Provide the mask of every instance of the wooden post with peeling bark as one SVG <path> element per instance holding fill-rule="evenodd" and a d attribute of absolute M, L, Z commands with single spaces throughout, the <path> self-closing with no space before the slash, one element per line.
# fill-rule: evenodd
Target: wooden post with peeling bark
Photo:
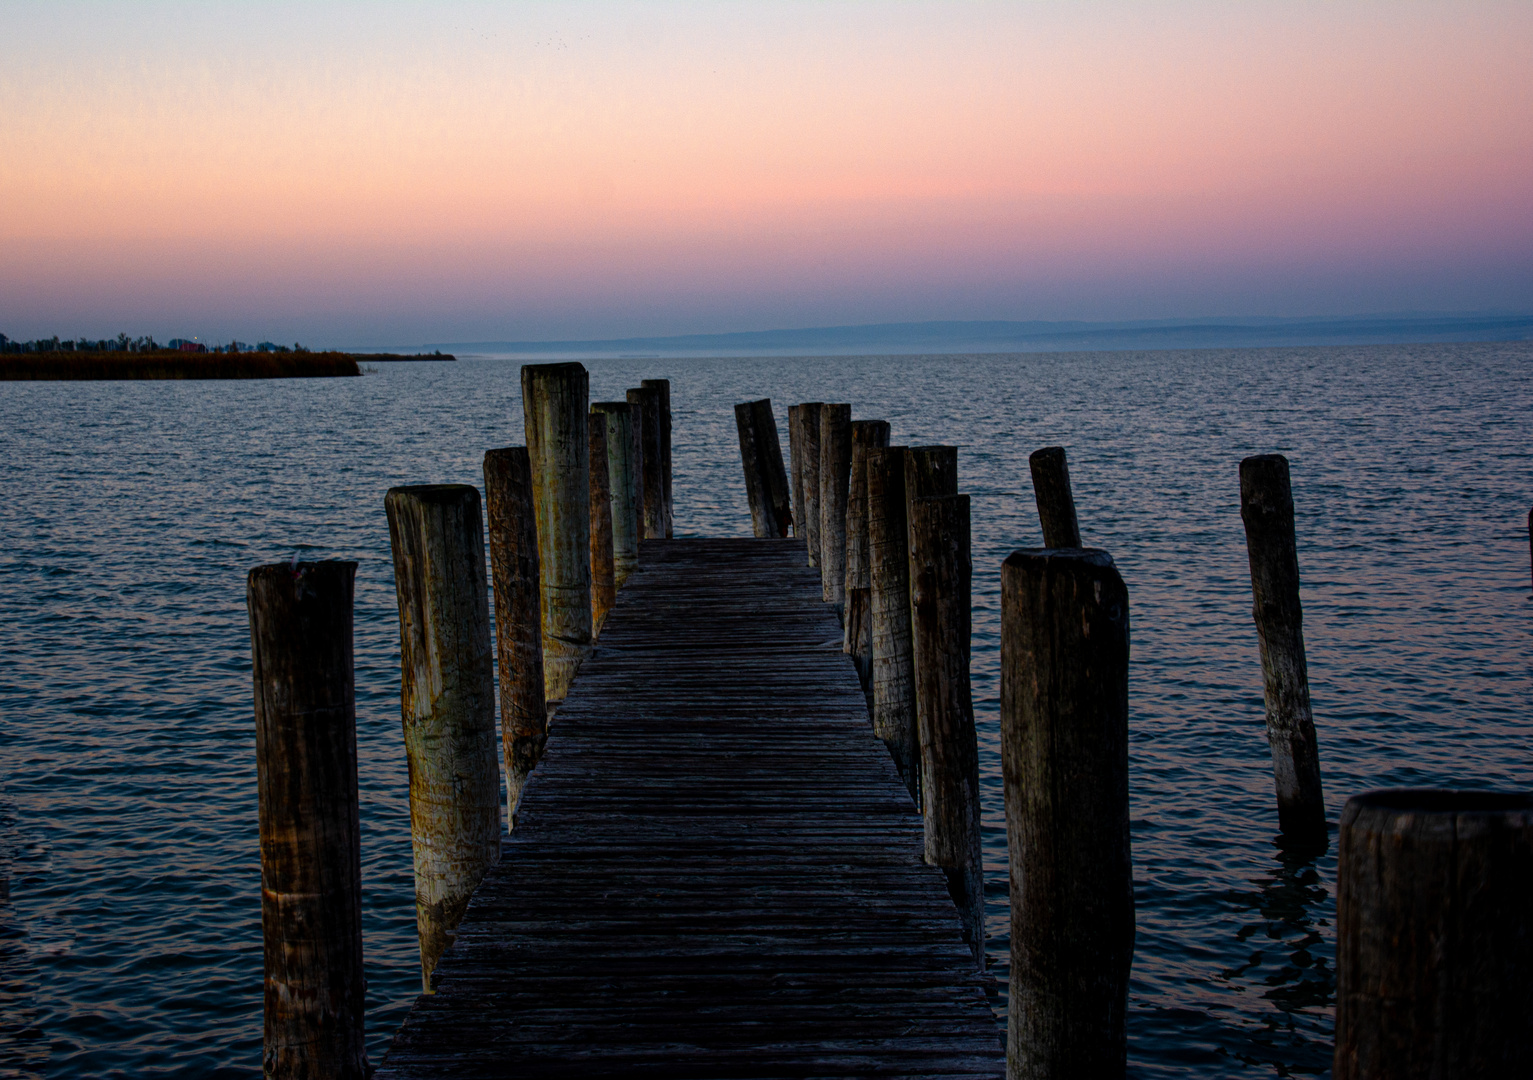
<path fill-rule="evenodd" d="M 1045 548 L 1070 548 L 1082 546 L 1064 447 L 1053 446 L 1037 450 L 1030 457 L 1030 467 Z"/>
<path fill-rule="evenodd" d="M 847 616 L 844 622 L 843 650 L 852 657 L 865 693 L 869 694 L 871 707 L 871 643 L 872 627 L 870 550 L 868 528 L 867 471 L 867 453 L 870 449 L 886 447 L 889 441 L 890 427 L 887 421 L 867 420 L 852 422 L 852 453 L 846 522 L 846 574 L 845 589 Z"/>
<path fill-rule="evenodd" d="M 1001 747 L 1010 875 L 1011 974 L 1007 1036 L 1007 1078 L 1123 1077 L 1126 1069 L 1126 1003 L 1135 932 L 1128 808 L 1128 703 L 1129 615 L 1127 591 L 1108 553 L 1091 548 L 1019 549 L 1002 566 Z"/>
<path fill-rule="evenodd" d="M 262 923 L 264 943 L 264 1076 L 283 1080 L 320 1076 L 362 1080 L 369 1075 L 364 1026 L 365 985 L 361 924 L 360 852 L 353 649 L 354 562 L 327 561 L 255 567 L 247 577 L 247 602 L 252 648 L 262 886 Z"/>
<path fill-rule="evenodd" d="M 641 389 L 656 391 L 658 395 L 659 427 L 659 443 L 661 459 L 663 537 L 669 540 L 674 535 L 674 515 L 672 477 L 672 417 L 669 379 L 641 379 Z"/>
<path fill-rule="evenodd" d="M 802 448 L 801 478 L 804 502 L 804 514 L 803 519 L 807 566 L 819 567 L 821 555 L 820 522 L 820 428 L 823 403 L 811 402 L 798 405 L 798 415 L 801 426 L 800 444 Z"/>
<path fill-rule="evenodd" d="M 608 466 L 608 453 L 605 423 L 593 422 L 588 425 L 590 512 L 590 553 L 592 580 L 592 639 L 597 641 L 606 617 L 616 600 L 616 588 L 612 505 Z"/>
<path fill-rule="evenodd" d="M 541 757 L 547 736 L 547 716 L 541 638 L 540 572 L 531 467 L 526 447 L 516 447 L 486 451 L 484 469 L 496 626 L 496 642 L 502 739 L 507 791 L 506 821 L 514 829 L 516 807 L 527 778 Z"/>
<path fill-rule="evenodd" d="M 483 874 L 499 857 L 501 832 L 493 673 L 482 517 L 478 489 L 468 485 L 428 485 L 391 488 L 385 499 L 393 556 L 401 642 L 401 709 L 409 773 L 417 920 L 424 991 L 432 992 L 430 978 Z"/>
<path fill-rule="evenodd" d="M 628 402 L 635 407 L 639 420 L 640 437 L 642 445 L 641 482 L 643 493 L 643 539 L 662 539 L 666 536 L 665 519 L 663 429 L 660 390 L 651 386 L 642 386 L 625 392 Z"/>
<path fill-rule="evenodd" d="M 591 405 L 592 423 L 605 426 L 613 537 L 615 586 L 620 589 L 639 564 L 639 544 L 642 534 L 640 471 L 636 466 L 637 440 L 633 431 L 633 407 L 626 402 L 598 402 Z"/>
<path fill-rule="evenodd" d="M 1341 815 L 1338 847 L 1335 1053 L 1332 1073 L 1337 1080 L 1462 1080 L 1533 1075 L 1533 796 L 1527 793 L 1405 789 L 1372 792 L 1349 799 Z"/>
<path fill-rule="evenodd" d="M 592 643 L 589 484 L 589 387 L 587 370 L 578 363 L 525 365 L 521 371 L 526 441 L 532 468 L 541 576 L 540 590 L 545 687 L 549 701 L 562 701 L 568 692 L 580 664 Z"/>
<path fill-rule="evenodd" d="M 1322 849 L 1328 840 L 1316 735 L 1308 686 L 1293 505 L 1288 462 L 1281 454 L 1247 457 L 1240 465 L 1241 511 L 1246 534 L 1254 603 L 1253 608 L 1263 668 L 1267 731 L 1275 774 L 1280 828 L 1287 841 Z"/>
<path fill-rule="evenodd" d="M 926 862 L 943 869 L 979 971 L 984 971 L 983 873 L 980 834 L 980 798 L 977 744 L 969 674 L 969 641 L 971 629 L 971 584 L 969 499 L 968 495 L 915 499 L 911 505 L 910 538 L 913 658 L 920 748 L 922 801 Z"/>
<path fill-rule="evenodd" d="M 872 721 L 875 734 L 885 743 L 916 805 L 920 806 L 919 753 L 912 655 L 907 509 L 905 494 L 905 447 L 869 448 L 866 453 L 871 624 Z"/>
<path fill-rule="evenodd" d="M 844 622 L 845 604 L 846 515 L 850 478 L 851 456 L 851 406 L 847 404 L 824 404 L 820 410 L 819 469 L 819 497 L 822 591 L 824 602 L 834 605 L 838 618 Z"/>

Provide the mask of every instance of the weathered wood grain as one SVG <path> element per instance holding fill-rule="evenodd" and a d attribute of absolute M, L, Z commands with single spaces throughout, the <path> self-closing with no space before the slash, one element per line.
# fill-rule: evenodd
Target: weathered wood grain
<path fill-rule="evenodd" d="M 591 405 L 592 423 L 604 423 L 606 430 L 609 485 L 611 494 L 615 586 L 621 588 L 631 573 L 637 568 L 639 545 L 642 535 L 640 472 L 635 463 L 637 441 L 633 431 L 633 407 L 625 402 L 598 402 Z"/>
<path fill-rule="evenodd" d="M 920 805 L 919 752 L 912 653 L 906 493 L 904 489 L 906 447 L 871 448 L 866 452 L 870 578 L 872 720 L 875 733 L 884 741 L 914 801 Z"/>
<path fill-rule="evenodd" d="M 674 531 L 674 511 L 672 478 L 672 417 L 670 387 L 670 379 L 643 379 L 641 383 L 641 389 L 654 391 L 658 397 L 660 466 L 663 504 L 662 518 L 663 524 L 663 538 L 671 539 Z"/>
<path fill-rule="evenodd" d="M 819 452 L 819 507 L 820 567 L 822 574 L 822 594 L 825 602 L 834 606 L 838 620 L 845 620 L 846 511 L 849 492 L 852 440 L 851 406 L 847 404 L 824 404 L 820 411 Z"/>
<path fill-rule="evenodd" d="M 640 421 L 639 430 L 642 445 L 641 480 L 643 491 L 643 535 L 645 539 L 663 539 L 665 535 L 665 459 L 661 391 L 654 386 L 642 385 L 626 391 L 627 401 L 634 406 Z"/>
<path fill-rule="evenodd" d="M 1081 540 L 1064 447 L 1053 446 L 1039 449 L 1030 455 L 1029 464 L 1045 548 L 1072 548 L 1081 546 Z"/>
<path fill-rule="evenodd" d="M 401 642 L 401 710 L 409 776 L 412 841 L 423 985 L 429 993 L 431 973 L 485 871 L 499 858 L 501 829 L 493 673 L 482 518 L 478 490 L 471 485 L 426 485 L 391 488 L 385 500 L 394 564 Z"/>
<path fill-rule="evenodd" d="M 801 436 L 799 442 L 803 454 L 801 477 L 804 501 L 804 530 L 807 566 L 819 567 L 821 554 L 820 525 L 821 521 L 820 498 L 820 431 L 823 403 L 809 402 L 798 405 L 798 415 L 801 425 Z"/>
<path fill-rule="evenodd" d="M 616 590 L 614 532 L 606 428 L 604 423 L 591 421 L 588 428 L 590 492 L 590 559 L 592 579 L 592 640 L 598 640 L 607 614 L 615 602 Z"/>
<path fill-rule="evenodd" d="M 735 415 L 744 477 L 754 534 L 758 538 L 779 538 L 787 536 L 792 522 L 791 495 L 784 467 L 775 420 L 770 399 L 736 404 Z"/>
<path fill-rule="evenodd" d="M 801 405 L 789 405 L 788 410 L 789 456 L 788 465 L 793 523 L 792 528 L 794 537 L 801 540 L 805 537 L 804 513 L 802 422 L 800 418 Z M 1530 522 L 1533 522 L 1533 512 L 1530 512 Z"/>
<path fill-rule="evenodd" d="M 1288 462 L 1281 454 L 1247 457 L 1240 465 L 1241 513 L 1245 527 L 1253 595 L 1253 611 L 1263 669 L 1267 730 L 1273 763 L 1281 831 L 1290 842 L 1323 849 L 1328 841 L 1317 741 L 1308 686 L 1293 504 Z"/>
<path fill-rule="evenodd" d="M 360 848 L 353 652 L 353 596 L 356 562 L 325 561 L 255 567 L 247 578 L 247 601 L 252 647 L 264 940 L 264 1075 L 275 1080 L 306 1080 L 319 1077 L 361 1080 L 369 1074 L 364 1035 L 365 986 L 361 926 Z"/>
<path fill-rule="evenodd" d="M 871 708 L 871 580 L 868 521 L 866 453 L 869 449 L 885 447 L 889 442 L 890 427 L 887 421 L 867 420 L 852 422 L 852 452 L 846 521 L 847 538 L 845 592 L 847 613 L 844 622 L 843 648 L 852 658 Z"/>
<path fill-rule="evenodd" d="M 507 824 L 514 826 L 516 808 L 524 782 L 542 753 L 547 733 L 547 712 L 542 657 L 540 579 L 537 536 L 530 460 L 525 447 L 488 450 L 483 461 L 495 613 L 497 665 L 503 751 L 507 792 Z"/>
<path fill-rule="evenodd" d="M 1000 1077 L 1004 1063 L 998 1032 L 942 874 L 922 861 L 922 826 L 893 763 L 869 728 L 865 699 L 840 644 L 840 631 L 797 541 L 767 540 L 645 541 L 640 568 L 619 595 L 602 637 L 563 704 L 547 753 L 528 784 L 502 863 L 485 878 L 435 976 L 437 993 L 418 1000 L 397 1037 L 378 1080 L 436 1077 Z"/>
<path fill-rule="evenodd" d="M 1449 1080 L 1533 1075 L 1533 794 L 1397 788 L 1349 798 L 1340 819 L 1337 907 L 1337 992 L 1334 1076 L 1339 1080 Z"/>

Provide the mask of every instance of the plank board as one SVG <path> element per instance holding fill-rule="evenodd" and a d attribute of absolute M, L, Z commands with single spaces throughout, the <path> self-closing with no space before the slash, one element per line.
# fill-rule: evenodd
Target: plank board
<path fill-rule="evenodd" d="M 884 747 L 870 730 L 866 702 L 815 570 L 805 567 L 801 540 L 673 540 L 643 542 L 640 571 L 630 578 L 552 726 L 544 760 L 532 774 L 501 861 L 482 882 L 434 978 L 437 993 L 419 998 L 394 1041 L 377 1080 L 448 1077 L 1002 1077 L 1002 1039 L 941 873 L 921 862 L 921 821 Z"/>

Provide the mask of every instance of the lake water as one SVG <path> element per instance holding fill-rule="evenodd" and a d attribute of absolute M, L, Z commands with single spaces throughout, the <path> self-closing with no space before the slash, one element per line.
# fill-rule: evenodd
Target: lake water
<path fill-rule="evenodd" d="M 1333 822 L 1348 794 L 1390 785 L 1533 786 L 1533 676 L 1528 535 L 1533 345 L 1517 344 L 946 357 L 589 361 L 593 400 L 618 397 L 645 376 L 672 379 L 677 535 L 742 535 L 750 531 L 731 405 L 770 395 L 786 445 L 786 404 L 800 400 L 852 401 L 854 416 L 890 420 L 895 443 L 959 443 L 961 489 L 972 495 L 974 580 L 973 682 L 984 778 L 989 947 L 996 976 L 1007 976 L 1006 869 L 997 739 L 1000 562 L 1013 548 L 1041 543 L 1026 458 L 1039 445 L 1067 446 L 1085 542 L 1112 552 L 1132 598 L 1131 807 L 1138 932 L 1128 1017 L 1131 1076 L 1284 1076 L 1328 1073 L 1333 1016 L 1334 856 L 1296 859 L 1279 850 L 1238 492 L 1239 458 L 1276 450 L 1292 460 L 1311 678 L 1328 811 Z M 259 1075 L 262 973 L 254 743 L 244 580 L 249 566 L 292 557 L 357 559 L 356 655 L 370 1052 L 377 1063 L 418 988 L 405 765 L 399 728 L 397 624 L 383 495 L 395 483 L 479 482 L 483 450 L 523 442 L 517 362 L 393 363 L 362 379 L 168 383 L 7 383 L 0 386 L 0 866 L 0 1076 L 249 1077 Z"/>

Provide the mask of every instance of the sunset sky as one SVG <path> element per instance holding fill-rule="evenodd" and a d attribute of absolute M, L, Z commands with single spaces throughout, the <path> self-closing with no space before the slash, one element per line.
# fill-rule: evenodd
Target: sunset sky
<path fill-rule="evenodd" d="M 351 345 L 626 336 L 936 319 L 1090 319 L 1533 309 L 1533 3 L 1288 2 L 1015 3 L 174 4 L 0 2 L 0 331 L 15 336 L 142 333 Z"/>

